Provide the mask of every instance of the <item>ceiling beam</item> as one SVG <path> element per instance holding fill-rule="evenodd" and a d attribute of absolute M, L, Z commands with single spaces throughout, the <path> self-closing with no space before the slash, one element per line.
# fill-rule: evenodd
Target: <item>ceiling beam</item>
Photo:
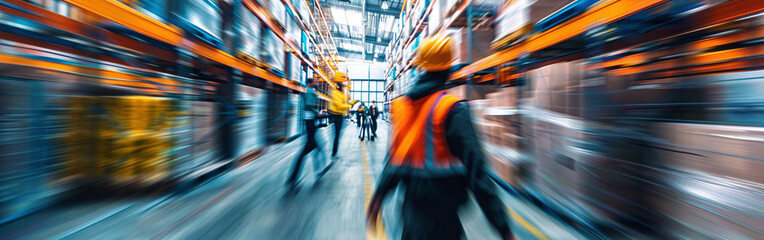
<path fill-rule="evenodd" d="M 391 8 L 385 9 L 381 9 L 381 5 L 367 5 L 365 11 L 367 13 L 374 13 L 384 15 L 394 16 L 397 18 L 400 14 L 400 9 L 395 9 Z M 322 1 L 322 7 L 336 7 L 353 10 L 360 12 L 364 10 L 362 6 L 358 6 L 345 4 L 333 4 L 328 1 Z"/>
<path fill-rule="evenodd" d="M 368 36 L 364 39 L 366 39 L 366 44 L 371 44 L 380 46 L 387 47 L 389 40 L 385 41 L 375 41 L 377 40 L 376 38 L 371 36 Z M 342 37 L 338 36 L 340 34 L 336 33 L 335 35 L 335 39 L 352 41 L 363 42 L 361 38 Z"/>
<path fill-rule="evenodd" d="M 351 50 L 343 48 L 338 46 L 337 49 L 340 52 L 356 54 L 361 55 L 362 53 L 362 51 Z"/>
<path fill-rule="evenodd" d="M 381 9 L 381 6 L 377 5 L 368 5 L 366 9 L 367 14 L 368 13 L 374 13 L 382 15 L 386 15 L 393 16 L 397 18 L 400 14 L 400 9 L 396 10 L 391 8 L 385 9 Z"/>
<path fill-rule="evenodd" d="M 362 55 L 362 51 L 358 51 L 345 49 L 340 47 L 337 48 L 339 53 L 352 54 L 358 55 L 359 57 Z M 367 56 L 368 60 L 372 58 L 374 54 L 372 53 L 367 52 L 366 56 Z M 376 56 L 379 58 L 383 59 L 385 58 L 385 54 L 384 53 L 380 53 Z"/>

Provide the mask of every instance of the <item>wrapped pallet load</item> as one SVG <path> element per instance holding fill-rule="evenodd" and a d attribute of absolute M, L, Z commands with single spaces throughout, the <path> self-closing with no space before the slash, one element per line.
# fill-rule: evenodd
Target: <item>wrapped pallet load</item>
<path fill-rule="evenodd" d="M 237 30 L 240 34 L 238 39 L 239 41 L 236 45 L 237 50 L 236 55 L 237 57 L 250 63 L 256 66 L 262 66 L 261 60 L 260 49 L 261 42 L 263 41 L 262 35 L 262 22 L 248 9 L 243 5 L 239 7 L 237 16 L 239 17 Z"/>
<path fill-rule="evenodd" d="M 288 94 L 287 105 L 287 138 L 297 137 L 300 132 L 301 123 L 300 118 L 300 95 L 296 93 L 290 93 Z"/>
<path fill-rule="evenodd" d="M 176 14 L 177 18 L 174 24 L 177 25 L 195 37 L 207 43 L 219 48 L 222 48 L 222 22 L 221 11 L 215 2 L 204 0 L 193 0 L 184 4 L 180 4 L 178 13 Z"/>
<path fill-rule="evenodd" d="M 302 18 L 302 19 L 306 25 L 311 24 L 310 19 L 310 9 L 307 4 L 307 1 L 301 0 L 289 0 L 292 1 L 292 5 L 296 8 L 297 12 Z"/>
<path fill-rule="evenodd" d="M 266 145 L 266 141 L 265 137 L 266 119 L 265 112 L 267 111 L 266 107 L 266 98 L 265 91 L 262 89 L 243 85 L 238 86 L 241 90 L 237 95 L 238 114 L 239 120 L 235 129 L 238 138 L 235 157 L 241 156 Z"/>
<path fill-rule="evenodd" d="M 278 0 L 264 0 L 269 3 L 267 4 L 265 9 L 267 9 L 269 14 L 278 22 L 283 26 L 286 26 L 287 15 L 286 10 L 286 6 L 282 1 Z"/>
<path fill-rule="evenodd" d="M 282 76 L 284 76 L 285 55 L 284 42 L 280 39 L 277 36 L 273 31 L 267 28 L 262 28 L 262 35 L 263 39 L 260 52 L 262 61 L 266 64 L 267 68 L 272 71 L 272 73 Z"/>
<path fill-rule="evenodd" d="M 285 24 L 284 22 L 286 29 L 285 36 L 286 38 L 297 46 L 300 44 L 302 35 L 302 29 L 299 23 L 298 22 L 295 18 L 290 17 L 285 19 Z"/>

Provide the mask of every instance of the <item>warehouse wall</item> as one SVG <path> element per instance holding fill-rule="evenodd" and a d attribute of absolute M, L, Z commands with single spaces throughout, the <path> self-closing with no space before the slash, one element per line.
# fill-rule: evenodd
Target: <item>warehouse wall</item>
<path fill-rule="evenodd" d="M 350 63 L 346 64 L 348 77 L 351 79 L 384 79 L 384 75 L 386 71 L 384 64 L 380 63 Z"/>
<path fill-rule="evenodd" d="M 374 100 L 378 102 L 384 102 L 384 94 L 383 96 L 385 82 L 384 81 L 385 68 L 384 64 L 378 63 L 349 63 L 347 67 L 348 76 L 351 80 L 350 97 L 354 100 L 360 100 L 367 104 Z"/>

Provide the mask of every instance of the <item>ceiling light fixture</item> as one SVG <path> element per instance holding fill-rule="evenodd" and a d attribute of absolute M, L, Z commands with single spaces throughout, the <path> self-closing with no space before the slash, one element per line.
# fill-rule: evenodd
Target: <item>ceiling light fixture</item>
<path fill-rule="evenodd" d="M 389 8 L 389 6 L 387 2 L 388 1 L 383 1 L 381 5 L 381 7 L 384 11 L 385 10 Z"/>

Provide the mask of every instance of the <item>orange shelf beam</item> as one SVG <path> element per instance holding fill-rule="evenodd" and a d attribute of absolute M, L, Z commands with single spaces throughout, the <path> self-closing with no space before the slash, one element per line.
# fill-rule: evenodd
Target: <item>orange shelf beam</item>
<path fill-rule="evenodd" d="M 216 48 L 184 38 L 181 30 L 173 26 L 165 24 L 143 14 L 115 0 L 103 0 L 99 1 L 85 0 L 63 0 L 66 2 L 124 26 L 134 31 L 172 45 L 180 47 L 217 62 L 240 70 L 246 73 L 263 78 L 267 80 L 294 90 L 300 91 L 302 88 L 294 85 L 286 79 L 274 75 L 262 69 L 255 67 L 224 52 Z"/>
<path fill-rule="evenodd" d="M 176 27 L 165 24 L 123 4 L 115 0 L 101 0 L 97 1 L 89 0 L 63 0 L 66 2 L 90 12 L 98 14 L 99 16 L 115 22 L 134 30 L 139 29 L 142 34 L 176 46 L 181 44 L 184 40 L 182 31 Z"/>
<path fill-rule="evenodd" d="M 161 59 L 169 61 L 173 59 L 174 54 L 170 51 L 147 44 L 134 39 L 93 26 L 58 14 L 30 3 L 19 0 L 4 0 L 9 4 L 17 6 L 24 11 L 4 6 L 0 6 L 0 11 L 20 17 L 62 30 L 91 38 L 105 38 L 111 43 L 130 50 L 143 53 L 152 53 L 152 55 Z"/>
<path fill-rule="evenodd" d="M 154 93 L 160 94 L 169 93 L 181 93 L 174 85 L 178 85 L 176 81 L 171 79 L 152 78 L 143 76 L 140 76 L 124 72 L 84 66 L 79 66 L 42 60 L 4 53 L 0 53 L 0 63 L 21 66 L 39 68 L 58 72 L 69 73 L 84 73 L 94 81 L 98 81 L 113 85 L 138 88 Z M 157 84 L 141 81 L 142 80 L 151 80 Z M 152 71 L 143 71 L 147 73 L 156 73 Z M 164 89 L 161 93 L 159 89 Z"/>

